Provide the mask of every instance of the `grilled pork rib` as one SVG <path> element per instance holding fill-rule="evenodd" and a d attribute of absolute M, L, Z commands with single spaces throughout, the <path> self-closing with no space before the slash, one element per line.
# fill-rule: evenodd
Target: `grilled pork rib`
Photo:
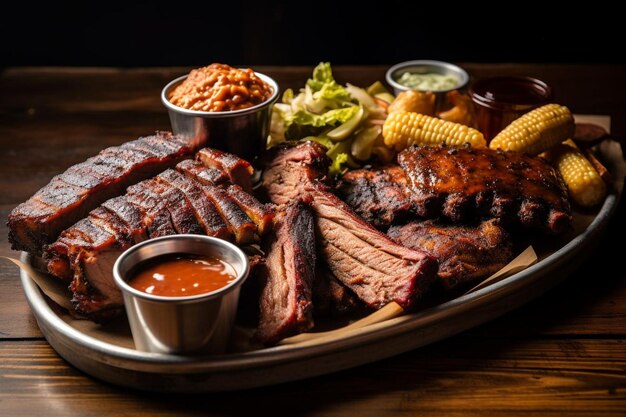
<path fill-rule="evenodd" d="M 158 132 L 154 135 L 140 138 L 122 145 L 105 149 L 95 156 L 82 163 L 72 166 L 63 173 L 54 177 L 51 182 L 13 210 L 8 217 L 9 239 L 14 250 L 22 250 L 41 255 L 43 245 L 53 242 L 63 230 L 85 217 L 89 211 L 108 199 L 123 194 L 126 187 L 147 178 L 151 177 L 191 155 L 202 144 L 165 132 Z"/>
<path fill-rule="evenodd" d="M 395 165 L 355 170 L 346 173 L 338 184 L 337 193 L 345 201 L 364 219 L 379 228 L 384 229 L 391 225 L 420 218 L 435 218 L 442 216 L 457 223 L 483 218 L 495 218 L 507 223 L 556 234 L 569 230 L 571 219 L 571 212 L 566 190 L 557 172 L 542 159 L 518 153 L 479 149 L 435 147 L 412 147 L 398 154 L 399 166 Z"/>
<path fill-rule="evenodd" d="M 72 281 L 70 287 L 73 293 L 73 302 L 77 311 L 96 321 L 104 321 L 119 314 L 123 308 L 121 294 L 114 284 L 111 273 L 113 264 L 122 251 L 144 239 L 181 233 L 204 234 L 232 240 L 240 244 L 250 243 L 271 229 L 272 212 L 237 185 L 223 182 L 220 175 L 215 175 L 214 169 L 205 167 L 203 172 L 200 165 L 183 160 L 175 169 L 168 169 L 152 178 L 129 187 L 126 194 L 106 201 L 72 226 L 61 233 L 57 240 L 45 248 L 44 254 L 50 274 Z M 216 178 L 220 184 L 208 184 L 208 178 Z M 238 197 L 234 199 L 228 191 L 233 187 Z M 247 212 L 255 213 L 254 220 L 247 216 Z M 193 165 L 192 173 L 188 168 Z M 202 182 L 196 178 L 203 178 Z"/>
<path fill-rule="evenodd" d="M 498 218 L 505 222 L 538 229 L 555 234 L 570 230 L 572 217 L 567 191 L 559 174 L 543 159 L 514 152 L 507 152 L 484 149 L 432 147 L 411 147 L 398 154 L 398 162 L 406 174 L 411 192 L 411 200 L 418 216 L 430 218 L 442 215 L 456 222 L 477 218 Z"/>
<path fill-rule="evenodd" d="M 198 152 L 197 159 L 203 163 L 205 167 L 216 169 L 225 173 L 233 184 L 237 184 L 243 188 L 246 192 L 252 192 L 252 179 L 253 169 L 249 162 L 235 155 L 214 149 L 208 148 L 204 148 Z"/>
<path fill-rule="evenodd" d="M 401 222 L 415 216 L 415 208 L 411 198 L 411 192 L 407 185 L 407 179 L 403 169 L 396 165 L 389 165 L 384 167 L 352 170 L 343 175 L 337 186 L 337 195 L 350 206 L 365 220 L 376 227 L 381 228 Z"/>
<path fill-rule="evenodd" d="M 424 221 L 415 221 L 402 226 L 391 226 L 387 233 L 393 240 L 409 248 L 422 250 L 439 260 L 439 268 L 438 275 L 443 286 L 448 289 L 486 277 L 504 267 L 511 260 L 513 253 L 512 242 L 507 232 L 500 226 L 495 219 L 485 221 L 477 226 L 446 224 L 430 220 Z"/>

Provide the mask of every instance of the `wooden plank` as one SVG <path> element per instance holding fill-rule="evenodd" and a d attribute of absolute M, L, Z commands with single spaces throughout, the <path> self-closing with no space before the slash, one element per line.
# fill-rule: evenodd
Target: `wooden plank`
<path fill-rule="evenodd" d="M 4 339 L 27 338 L 41 338 L 42 336 L 35 319 L 31 312 L 22 289 L 19 279 L 19 269 L 10 262 L 0 258 L 0 341 Z M 6 237 L 8 233 L 6 225 L 6 218 L 12 206 L 0 206 L 0 235 L 3 239 L 0 245 L 0 256 L 19 257 L 19 253 L 10 250 Z"/>
<path fill-rule="evenodd" d="M 8 342 L 0 345 L 0 399 L 4 414 L 14 416 L 41 413 L 63 415 L 78 410 L 81 416 L 101 415 L 104 411 L 111 415 L 155 416 L 184 415 L 239 415 L 253 408 L 258 415 L 273 415 L 281 410 L 290 415 L 315 415 L 334 416 L 357 415 L 365 417 L 387 415 L 411 416 L 426 413 L 437 416 L 478 415 L 520 415 L 530 412 L 540 415 L 596 416 L 603 415 L 618 415 L 626 409 L 626 351 L 623 340 L 540 340 L 521 343 L 517 340 L 503 339 L 487 345 L 478 340 L 468 342 L 453 338 L 445 342 L 350 371 L 300 382 L 242 392 L 199 395 L 146 395 L 100 383 L 69 367 L 43 342 Z"/>

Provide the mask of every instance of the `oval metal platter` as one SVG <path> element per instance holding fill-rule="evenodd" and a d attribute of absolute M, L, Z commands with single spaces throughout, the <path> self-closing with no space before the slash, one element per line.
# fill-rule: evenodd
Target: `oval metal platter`
<path fill-rule="evenodd" d="M 302 379 L 353 367 L 385 358 L 443 339 L 495 318 L 520 306 L 555 285 L 575 269 L 590 252 L 609 222 L 617 207 L 624 183 L 624 163 L 619 145 L 609 141 L 601 150 L 615 179 L 613 188 L 590 225 L 582 232 L 562 247 L 532 266 L 492 285 L 433 307 L 345 333 L 343 337 L 325 342 L 313 341 L 224 355 L 193 357 L 141 352 L 109 343 L 81 332 L 62 319 L 27 273 L 21 272 L 21 279 L 26 296 L 42 332 L 52 347 L 66 360 L 88 374 L 109 382 L 142 390 L 169 392 L 194 392 L 244 389 Z M 21 260 L 28 263 L 28 256 L 24 253 Z"/>

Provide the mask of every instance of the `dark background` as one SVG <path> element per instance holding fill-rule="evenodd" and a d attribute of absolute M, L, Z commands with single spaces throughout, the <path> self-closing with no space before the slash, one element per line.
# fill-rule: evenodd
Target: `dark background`
<path fill-rule="evenodd" d="M 589 2 L 578 9 L 574 5 L 552 6 L 548 3 L 510 2 L 488 7 L 472 2 L 461 8 L 438 0 L 409 2 L 378 0 L 367 3 L 344 1 L 271 2 L 228 1 L 153 3 L 149 2 L 121 5 L 109 2 L 84 3 L 50 2 L 41 6 L 25 1 L 11 5 L 11 12 L 4 12 L 0 26 L 2 66 L 40 65 L 87 66 L 164 66 L 169 65 L 198 66 L 220 61 L 234 65 L 313 65 L 323 59 L 335 64 L 389 64 L 410 59 L 434 59 L 467 62 L 623 63 L 625 58 L 623 41 L 626 28 L 620 14 L 597 2 Z"/>

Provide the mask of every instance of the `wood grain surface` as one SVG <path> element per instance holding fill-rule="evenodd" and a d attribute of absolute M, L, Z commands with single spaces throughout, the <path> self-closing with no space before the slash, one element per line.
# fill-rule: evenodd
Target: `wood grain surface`
<path fill-rule="evenodd" d="M 19 283 L 17 267 L 0 260 L 0 416 L 127 416 L 241 415 L 406 416 L 490 416 L 501 415 L 626 416 L 626 269 L 623 263 L 626 210 L 622 202 L 613 221 L 587 261 L 567 280 L 538 299 L 505 316 L 444 341 L 370 365 L 304 381 L 234 393 L 191 395 L 155 395 L 118 388 L 88 377 L 65 362 L 45 343 L 27 306 Z M 165 82 L 185 73 L 188 68 L 131 69 L 97 68 L 8 68 L 0 74 L 0 255 L 13 255 L 6 239 L 6 218 L 11 209 L 49 181 L 52 176 L 102 149 L 169 126 L 168 118 L 158 96 Z M 473 77 L 501 74 L 532 75 L 553 85 L 559 102 L 569 106 L 575 113 L 612 115 L 614 135 L 626 138 L 626 66 L 517 65 L 513 64 L 465 65 Z M 335 70 L 337 81 L 363 85 L 383 79 L 386 67 L 340 67 Z M 261 67 L 257 69 L 275 78 L 283 88 L 302 86 L 312 68 L 290 67 Z"/>

